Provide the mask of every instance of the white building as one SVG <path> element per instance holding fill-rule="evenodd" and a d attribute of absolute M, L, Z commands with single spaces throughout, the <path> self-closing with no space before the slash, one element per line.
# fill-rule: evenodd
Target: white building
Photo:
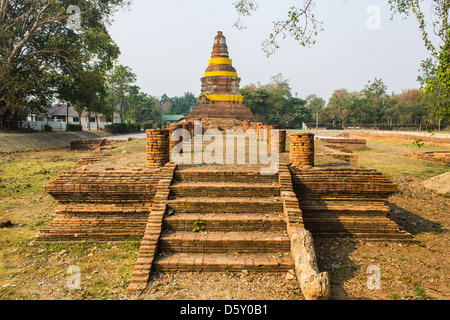
<path fill-rule="evenodd" d="M 51 127 L 53 131 L 65 131 L 67 127 L 67 116 L 69 124 L 82 125 L 83 130 L 102 130 L 107 125 L 111 124 L 111 116 L 106 116 L 102 114 L 95 115 L 84 112 L 80 115 L 72 106 L 68 108 L 66 104 L 58 104 L 47 110 L 46 114 L 34 115 L 29 116 L 24 126 L 28 125 L 35 130 L 43 130 L 44 125 L 47 125 Z M 121 123 L 120 116 L 117 112 L 114 115 L 114 123 Z"/>

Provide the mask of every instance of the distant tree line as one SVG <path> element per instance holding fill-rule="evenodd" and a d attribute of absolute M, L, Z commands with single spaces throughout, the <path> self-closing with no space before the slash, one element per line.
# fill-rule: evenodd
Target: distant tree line
<path fill-rule="evenodd" d="M 428 97 L 419 89 L 409 89 L 397 94 L 388 93 L 388 88 L 380 78 L 370 82 L 360 91 L 350 91 L 346 89 L 339 89 L 334 91 L 328 102 L 314 94 L 310 95 L 303 99 L 292 96 L 288 81 L 280 75 L 271 78 L 269 85 L 247 85 L 240 91 L 244 98 L 244 104 L 250 107 L 259 121 L 276 125 L 282 128 L 301 128 L 304 123 L 311 127 L 339 128 L 344 129 L 350 126 L 364 126 L 374 128 L 393 128 L 397 127 L 426 128 L 440 128 L 448 125 L 448 118 L 439 118 L 429 106 Z M 421 73 L 424 78 L 426 73 Z"/>

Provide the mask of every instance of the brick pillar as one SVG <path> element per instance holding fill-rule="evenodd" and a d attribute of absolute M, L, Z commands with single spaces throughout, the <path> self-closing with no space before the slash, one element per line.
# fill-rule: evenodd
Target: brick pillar
<path fill-rule="evenodd" d="M 309 168 L 314 167 L 314 134 L 306 133 L 301 133 L 297 134 L 290 134 L 290 161 L 292 165 L 297 167 L 304 168 Z"/>
<path fill-rule="evenodd" d="M 272 144 L 272 132 L 278 131 L 278 126 L 274 125 L 267 125 L 266 130 L 267 128 L 267 136 L 266 136 L 268 148 L 269 152 L 271 152 Z"/>
<path fill-rule="evenodd" d="M 169 130 L 147 130 L 147 141 L 146 164 L 147 167 L 161 167 L 170 161 L 170 155 L 169 151 L 170 145 L 170 141 Z"/>
<path fill-rule="evenodd" d="M 169 127 L 169 142 L 169 153 L 171 154 L 174 147 L 180 143 L 179 141 L 172 141 L 172 135 L 175 130 L 182 129 L 182 125 L 180 124 L 171 124 Z"/>
<path fill-rule="evenodd" d="M 286 152 L 286 140 L 287 134 L 286 130 L 279 130 L 279 152 L 282 153 Z"/>

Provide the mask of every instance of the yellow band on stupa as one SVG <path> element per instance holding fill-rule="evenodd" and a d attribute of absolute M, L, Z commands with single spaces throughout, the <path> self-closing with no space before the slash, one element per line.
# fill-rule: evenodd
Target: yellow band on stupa
<path fill-rule="evenodd" d="M 209 65 L 232 65 L 232 60 L 228 58 L 213 58 L 209 60 Z"/>
<path fill-rule="evenodd" d="M 224 101 L 239 102 L 243 102 L 243 96 L 239 95 L 221 94 L 213 94 L 209 95 L 207 94 L 203 94 L 199 96 L 201 97 L 204 96 L 208 99 L 212 101 Z"/>
<path fill-rule="evenodd" d="M 236 72 L 222 71 L 214 71 L 210 72 L 206 72 L 204 75 L 204 77 L 225 76 L 236 77 L 238 77 L 238 74 Z"/>

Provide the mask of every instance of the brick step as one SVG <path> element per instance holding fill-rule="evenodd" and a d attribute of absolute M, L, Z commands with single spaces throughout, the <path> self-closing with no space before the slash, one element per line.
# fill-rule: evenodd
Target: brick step
<path fill-rule="evenodd" d="M 384 219 L 389 211 L 389 210 L 385 208 L 381 208 L 376 210 L 344 210 L 346 209 L 338 210 L 331 210 L 324 208 L 321 210 L 309 210 L 302 207 L 302 217 L 309 219 L 325 219 L 323 220 L 329 219 L 333 220 L 334 219 L 342 219 L 346 218 L 353 219 L 361 219 L 365 218 L 376 219 Z"/>
<path fill-rule="evenodd" d="M 280 196 L 280 190 L 279 185 L 275 184 L 249 183 L 228 183 L 224 182 L 216 183 L 209 182 L 183 183 L 178 182 L 170 186 L 171 194 L 176 197 L 197 197 L 201 196 L 208 197 L 273 197 Z"/>
<path fill-rule="evenodd" d="M 312 231 L 313 237 L 318 238 L 355 238 L 368 241 L 399 241 L 414 242 L 416 241 L 411 234 L 404 231 L 388 232 L 357 232 L 353 233 L 347 232 L 324 232 L 318 231 L 316 232 Z"/>
<path fill-rule="evenodd" d="M 349 184 L 356 185 L 363 185 L 371 188 L 375 186 L 379 188 L 392 188 L 392 186 L 396 186 L 390 180 L 385 177 L 368 176 L 360 177 L 349 174 L 350 175 L 343 175 L 332 177 L 323 175 L 323 176 L 306 177 L 301 175 L 296 177 L 294 176 L 292 180 L 294 184 L 298 184 L 305 187 L 310 186 L 324 186 L 324 187 L 329 185 L 334 186 L 344 186 Z M 325 183 L 327 185 L 322 185 Z"/>
<path fill-rule="evenodd" d="M 304 171 L 298 168 L 292 167 L 291 166 L 290 170 L 301 176 L 308 177 L 312 177 L 323 176 L 330 177 L 345 174 L 350 175 L 348 174 L 359 176 L 382 176 L 382 174 L 375 169 L 365 168 L 335 168 L 331 167 L 321 168 L 317 167 L 307 171 Z"/>
<path fill-rule="evenodd" d="M 351 225 L 360 226 L 388 226 L 388 225 L 399 228 L 398 225 L 393 221 L 388 218 L 384 217 L 378 217 L 374 218 L 370 217 L 362 218 L 349 218 L 345 217 L 333 218 L 307 218 L 303 217 L 305 222 L 309 225 L 316 225 L 321 227 L 325 227 L 333 225 L 340 225 L 353 226 Z"/>
<path fill-rule="evenodd" d="M 286 224 L 284 219 L 281 215 L 271 214 L 262 215 L 253 213 L 253 214 L 242 213 L 236 214 L 229 214 L 207 213 L 205 214 L 178 214 L 167 216 L 164 220 L 164 228 L 176 231 L 190 231 L 195 228 L 195 223 L 199 221 L 202 222 L 201 226 L 207 231 L 227 231 L 231 230 L 238 231 L 265 231 L 272 232 L 276 231 L 283 232 L 286 230 Z"/>
<path fill-rule="evenodd" d="M 141 232 L 124 232 L 117 229 L 115 233 L 113 230 L 102 232 L 94 232 L 90 230 L 81 230 L 74 232 L 64 232 L 57 230 L 54 232 L 49 232 L 42 229 L 39 234 L 39 242 L 50 242 L 69 241 L 73 242 L 86 241 L 102 242 L 117 241 L 122 241 L 141 240 L 144 234 L 144 230 Z"/>
<path fill-rule="evenodd" d="M 269 213 L 281 213 L 283 210 L 283 205 L 279 197 L 269 198 L 211 198 L 191 197 L 189 198 L 181 198 L 169 200 L 167 203 L 169 208 L 175 211 L 175 213 L 239 213 L 243 212 L 250 213 L 258 213 L 262 214 Z"/>
<path fill-rule="evenodd" d="M 371 233 L 375 234 L 379 232 L 397 232 L 402 230 L 398 227 L 386 225 L 386 226 L 381 225 L 375 226 L 353 225 L 312 225 L 305 222 L 305 228 L 310 231 L 314 233 L 314 232 L 325 233 L 350 233 L 354 234 L 359 233 Z"/>
<path fill-rule="evenodd" d="M 300 207 L 305 217 L 312 217 L 318 215 L 357 215 L 362 214 L 371 216 L 383 214 L 385 216 L 389 211 L 389 207 L 382 205 L 374 205 L 373 203 L 369 205 L 359 205 L 350 203 L 346 204 L 334 205 L 328 205 L 325 203 L 318 205 L 310 205 L 300 202 Z"/>
<path fill-rule="evenodd" d="M 187 169 L 185 170 L 176 170 L 174 174 L 174 180 L 184 182 L 228 182 L 249 183 L 278 184 L 278 175 L 262 175 L 258 172 L 248 171 L 222 171 L 200 170 L 191 170 Z"/>
<path fill-rule="evenodd" d="M 294 190 L 299 192 L 298 195 L 299 200 L 304 201 L 356 201 L 375 202 L 375 203 L 379 202 L 384 203 L 385 199 L 385 194 L 378 194 L 371 192 L 367 192 L 363 193 L 355 191 L 355 192 L 350 191 L 340 192 L 335 192 L 331 190 L 328 192 L 316 192 L 313 194 L 309 192 L 300 192 L 298 189 L 294 188 Z"/>
<path fill-rule="evenodd" d="M 252 232 L 190 232 L 174 232 L 170 234 L 162 236 L 159 241 L 160 249 L 175 252 L 204 253 L 221 253 L 225 252 L 232 253 L 264 253 L 271 252 L 273 253 L 290 251 L 290 240 L 286 233 Z"/>
<path fill-rule="evenodd" d="M 170 254 L 158 257 L 155 261 L 153 265 L 155 271 L 160 272 L 240 272 L 244 270 L 256 272 L 285 272 L 294 268 L 294 264 L 289 252 L 276 253 L 256 254 L 252 253 L 246 254 L 236 254 L 226 253 L 218 254 L 188 253 L 190 254 L 180 253 Z"/>
<path fill-rule="evenodd" d="M 368 205 L 366 206 L 376 205 L 380 206 L 384 205 L 386 200 L 382 198 L 375 194 L 370 195 L 369 193 L 365 194 L 366 195 L 345 193 L 339 194 L 308 194 L 310 193 L 305 194 L 299 194 L 298 198 L 301 204 L 316 203 L 334 203 L 338 204 L 341 203 L 344 205 L 350 205 L 354 203 L 358 205 Z"/>
<path fill-rule="evenodd" d="M 64 231 L 65 230 L 76 231 L 101 229 L 106 231 L 115 229 L 121 230 L 125 229 L 129 229 L 133 230 L 137 228 L 139 229 L 145 229 L 148 220 L 148 216 L 144 216 L 139 219 L 131 219 L 115 218 L 113 217 L 109 219 L 100 218 L 100 219 L 89 218 L 83 219 L 68 219 L 64 218 L 58 219 L 58 218 L 51 222 L 52 228 Z"/>
<path fill-rule="evenodd" d="M 144 204 L 140 203 L 135 205 L 119 205 L 113 204 L 109 205 L 79 204 L 59 205 L 55 210 L 57 214 L 84 215 L 82 216 L 89 217 L 89 215 L 101 214 L 112 215 L 116 214 L 121 215 L 130 215 L 134 214 L 143 215 L 148 215 L 151 211 L 151 203 Z"/>

